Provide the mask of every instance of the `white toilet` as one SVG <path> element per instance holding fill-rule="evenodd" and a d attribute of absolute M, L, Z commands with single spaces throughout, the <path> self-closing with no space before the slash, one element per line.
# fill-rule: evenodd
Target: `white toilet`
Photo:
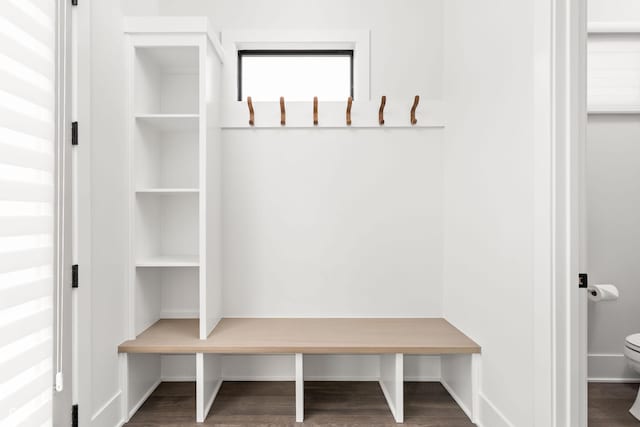
<path fill-rule="evenodd" d="M 636 372 L 640 373 L 640 333 L 636 334 L 633 334 L 625 338 L 625 343 L 624 354 L 627 360 L 630 365 Z M 635 402 L 631 408 L 630 413 L 636 418 L 640 421 L 640 390 L 636 398 Z"/>

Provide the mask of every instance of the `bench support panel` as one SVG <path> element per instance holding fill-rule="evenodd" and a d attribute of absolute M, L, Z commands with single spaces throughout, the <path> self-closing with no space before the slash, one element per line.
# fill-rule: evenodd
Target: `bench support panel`
<path fill-rule="evenodd" d="M 296 422 L 303 422 L 304 418 L 304 380 L 303 357 L 303 353 L 295 353 L 295 388 L 296 410 Z"/>
<path fill-rule="evenodd" d="M 196 353 L 196 421 L 200 423 L 204 422 L 211 408 L 219 390 L 222 384 L 221 365 L 221 356 L 212 354 Z"/>
<path fill-rule="evenodd" d="M 380 356 L 380 378 L 379 382 L 390 409 L 397 423 L 402 423 L 404 419 L 404 364 L 404 358 L 402 353 L 386 354 Z"/>
<path fill-rule="evenodd" d="M 471 419 L 474 424 L 478 425 L 479 421 L 480 401 L 479 403 L 480 383 L 481 361 L 481 354 L 472 354 L 471 361 L 471 379 L 472 401 L 472 415 Z"/>

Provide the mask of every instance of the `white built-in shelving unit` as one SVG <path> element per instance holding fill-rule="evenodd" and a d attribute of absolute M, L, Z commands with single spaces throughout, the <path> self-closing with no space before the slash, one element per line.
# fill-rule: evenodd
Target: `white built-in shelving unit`
<path fill-rule="evenodd" d="M 450 355 L 461 361 L 460 378 L 468 384 L 473 407 L 470 418 L 477 417 L 479 357 L 480 347 L 443 319 L 329 319 L 222 319 L 221 228 L 221 92 L 223 52 L 217 37 L 205 17 L 139 17 L 127 19 L 125 26 L 129 75 L 129 218 L 130 230 L 127 340 L 120 346 L 122 419 L 129 420 L 162 380 L 196 380 L 196 421 L 204 421 L 222 384 L 222 357 L 285 355 L 294 369 L 296 422 L 304 420 L 304 355 L 379 355 L 379 382 L 396 422 L 403 422 L 404 355 Z M 345 127 L 344 105 L 325 105 L 327 112 L 320 127 Z M 292 127 L 314 127 L 304 104 L 291 107 Z M 363 101 L 358 110 L 371 116 L 354 127 L 380 127 L 375 103 Z M 246 113 L 229 115 L 245 105 L 234 101 L 226 104 L 228 127 L 239 126 L 241 115 L 244 128 L 249 128 Z M 409 108 L 405 106 L 390 114 L 390 125 L 397 127 L 417 127 L 409 121 Z M 419 119 L 420 127 L 441 127 L 440 109 L 429 107 L 429 113 Z M 265 106 L 265 118 L 257 122 L 257 127 L 271 127 L 268 113 Z M 172 367 L 177 365 L 183 377 L 177 377 Z M 438 107 L 439 102 L 424 105 Z M 337 331 L 347 333 L 336 338 Z"/>
<path fill-rule="evenodd" d="M 186 18 L 138 17 L 127 19 L 125 26 L 129 82 L 129 144 L 130 210 L 129 290 L 127 298 L 129 308 L 128 335 L 133 339 L 162 318 L 199 318 L 199 339 L 207 337 L 221 318 L 220 225 L 220 130 L 219 111 L 222 52 L 217 36 L 211 29 L 207 18 Z M 162 354 L 121 355 L 126 419 L 136 410 L 162 379 Z M 218 356 L 198 354 L 192 358 L 198 391 L 197 418 L 203 420 L 220 384 Z"/>

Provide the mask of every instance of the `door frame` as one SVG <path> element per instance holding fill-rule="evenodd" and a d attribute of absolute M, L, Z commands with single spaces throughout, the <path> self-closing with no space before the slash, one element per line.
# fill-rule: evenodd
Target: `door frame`
<path fill-rule="evenodd" d="M 78 426 L 92 426 L 93 405 L 92 403 L 93 389 L 91 346 L 92 338 L 92 303 L 91 294 L 92 250 L 91 151 L 91 31 L 90 25 L 91 9 L 91 1 L 80 1 L 72 10 L 73 69 L 74 79 L 73 96 L 75 103 L 72 115 L 74 120 L 78 122 L 79 144 L 73 152 L 73 191 L 74 201 L 73 212 L 74 216 L 73 235 L 73 263 L 79 265 L 78 274 L 79 287 L 75 291 L 73 297 L 73 309 L 74 323 L 73 327 L 74 383 L 73 403 L 78 405 Z"/>
<path fill-rule="evenodd" d="M 55 426 L 70 425 L 72 421 L 73 367 L 72 336 L 72 291 L 71 287 L 72 265 L 72 159 L 71 131 L 72 113 L 72 76 L 71 67 L 73 54 L 71 39 L 71 3 L 64 0 L 55 0 L 55 7 L 55 126 L 55 229 L 54 270 L 55 274 L 54 307 L 54 342 L 52 358 L 54 365 L 54 386 L 52 400 L 52 421 Z"/>
<path fill-rule="evenodd" d="M 552 66 L 554 81 L 551 98 L 554 112 L 552 122 L 552 160 L 551 189 L 553 194 L 551 203 L 552 221 L 552 298 L 551 302 L 552 336 L 552 375 L 554 399 L 554 420 L 556 426 L 587 427 L 587 293 L 578 287 L 578 274 L 586 271 L 586 246 L 585 188 L 584 184 L 587 114 L 586 55 L 587 31 L 587 9 L 586 0 L 557 0 L 555 10 L 554 48 L 555 52 Z"/>

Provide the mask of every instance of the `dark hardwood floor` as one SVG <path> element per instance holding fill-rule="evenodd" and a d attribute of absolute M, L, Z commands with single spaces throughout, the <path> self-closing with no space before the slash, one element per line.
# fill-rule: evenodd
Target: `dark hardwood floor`
<path fill-rule="evenodd" d="M 638 392 L 638 384 L 591 383 L 589 385 L 589 427 L 640 427 L 640 421 L 636 420 L 629 412 L 629 409 L 633 403 Z"/>
<path fill-rule="evenodd" d="M 294 382 L 225 382 L 204 425 L 211 426 L 359 426 L 397 426 L 389 410 L 378 382 L 305 382 L 305 423 L 295 424 Z M 473 425 L 440 383 L 410 383 L 405 383 L 405 426 L 442 427 L 469 427 Z M 195 422 L 195 383 L 162 383 L 126 426 L 133 427 L 147 426 L 184 427 L 199 426 Z"/>
<path fill-rule="evenodd" d="M 378 384 L 374 382 L 305 382 L 305 419 L 304 426 L 397 426 L 390 413 L 383 395 Z M 211 426 L 295 426 L 294 418 L 295 414 L 294 383 L 290 382 L 225 382 L 204 425 Z M 195 423 L 195 383 L 180 383 L 162 383 L 126 426 L 133 427 L 194 427 L 200 425 Z M 438 383 L 410 383 L 405 383 L 405 426 L 444 427 L 468 427 L 473 425 L 442 386 Z M 640 422 L 630 415 L 628 411 L 637 394 L 639 384 L 614 384 L 592 383 L 589 387 L 589 427 L 640 427 Z"/>

